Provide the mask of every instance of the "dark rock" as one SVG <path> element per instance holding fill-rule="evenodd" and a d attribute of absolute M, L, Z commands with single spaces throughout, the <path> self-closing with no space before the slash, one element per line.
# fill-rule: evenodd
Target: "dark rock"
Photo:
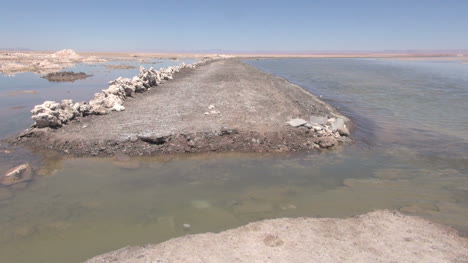
<path fill-rule="evenodd" d="M 225 127 L 223 127 L 220 131 L 220 136 L 233 134 L 237 134 L 239 133 L 237 129 L 232 129 Z"/>
<path fill-rule="evenodd" d="M 84 79 L 85 79 L 92 76 L 82 72 L 77 73 L 69 71 L 70 72 L 58 72 L 50 73 L 42 77 L 50 81 L 51 82 L 73 82 L 77 80 Z"/>
<path fill-rule="evenodd" d="M 321 137 L 321 138 L 318 143 L 321 148 L 330 148 L 336 145 L 337 143 L 336 139 L 332 137 Z"/>
<path fill-rule="evenodd" d="M 151 144 L 155 144 L 160 145 L 166 143 L 168 139 L 168 136 L 138 136 L 139 139 L 143 141 Z"/>

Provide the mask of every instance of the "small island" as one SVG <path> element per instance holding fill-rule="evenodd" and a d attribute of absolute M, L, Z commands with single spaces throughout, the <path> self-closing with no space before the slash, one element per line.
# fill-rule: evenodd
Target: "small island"
<path fill-rule="evenodd" d="M 42 78 L 46 79 L 51 82 L 73 82 L 77 80 L 85 79 L 92 76 L 87 74 L 83 72 L 76 73 L 71 71 L 67 71 L 63 72 L 59 72 L 49 73 L 46 75 L 42 77 Z"/>

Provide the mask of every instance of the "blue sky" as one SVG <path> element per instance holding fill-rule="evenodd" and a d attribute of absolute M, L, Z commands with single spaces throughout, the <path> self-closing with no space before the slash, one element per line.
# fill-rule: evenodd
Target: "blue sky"
<path fill-rule="evenodd" d="M 22 47 L 38 50 L 54 50 L 70 48 L 80 51 L 195 51 L 214 50 L 237 51 L 280 51 L 299 52 L 304 51 L 437 49 L 468 49 L 468 1 L 464 0 L 380 0 L 276 1 L 221 1 L 169 1 L 144 0 L 126 1 L 87 1 L 70 1 L 42 0 L 38 1 L 5 1 L 0 4 L 0 48 Z"/>

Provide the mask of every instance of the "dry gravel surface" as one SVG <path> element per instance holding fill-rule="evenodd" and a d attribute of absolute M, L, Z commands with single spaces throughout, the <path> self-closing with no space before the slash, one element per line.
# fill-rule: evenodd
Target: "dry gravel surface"
<path fill-rule="evenodd" d="M 305 90 L 283 79 L 262 71 L 235 59 L 220 60 L 201 66 L 194 70 L 185 70 L 176 74 L 174 79 L 125 101 L 125 112 L 115 112 L 102 116 L 88 116 L 74 121 L 58 129 L 38 129 L 21 134 L 13 142 L 39 148 L 46 148 L 78 156 L 110 156 L 120 153 L 131 155 L 153 155 L 163 153 L 220 152 L 234 151 L 241 152 L 264 152 L 310 150 L 321 147 L 329 148 L 350 140 L 346 137 L 336 138 L 326 138 L 317 136 L 313 131 L 304 127 L 294 128 L 285 123 L 294 118 L 309 119 L 311 115 L 346 118 L 340 114 L 333 108 Z"/>

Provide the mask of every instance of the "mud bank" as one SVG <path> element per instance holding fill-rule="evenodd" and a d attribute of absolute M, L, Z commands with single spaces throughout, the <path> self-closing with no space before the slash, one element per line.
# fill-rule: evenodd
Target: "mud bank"
<path fill-rule="evenodd" d="M 459 236 L 455 231 L 447 227 L 430 222 L 418 217 L 407 216 L 396 212 L 382 210 L 347 219 L 319 218 L 288 218 L 268 220 L 252 223 L 241 227 L 216 234 L 210 233 L 191 235 L 173 239 L 159 244 L 136 247 L 128 247 L 90 259 L 86 263 L 127 262 L 286 262 L 446 262 L 467 262 L 468 256 L 468 240 Z"/>
<path fill-rule="evenodd" d="M 79 73 L 69 71 L 67 72 L 58 72 L 50 73 L 42 77 L 42 78 L 46 79 L 51 82 L 73 82 L 77 80 L 85 79 L 92 76 L 87 74 L 83 72 L 79 72 Z"/>
<path fill-rule="evenodd" d="M 174 153 L 215 152 L 277 152 L 307 150 L 319 148 L 331 148 L 351 140 L 346 136 L 341 136 L 332 122 L 340 119 L 343 125 L 349 124 L 349 120 L 327 104 L 321 101 L 315 96 L 283 79 L 264 72 L 235 59 L 213 61 L 190 70 L 183 70 L 174 74 L 174 80 L 168 81 L 141 94 L 136 93 L 125 98 L 125 110 L 117 112 L 113 111 L 104 116 L 96 115 L 78 117 L 58 128 L 33 128 L 8 141 L 12 143 L 49 149 L 77 156 L 110 156 L 120 153 L 131 155 L 150 155 Z M 302 117 L 303 123 L 292 125 L 287 122 Z"/>

